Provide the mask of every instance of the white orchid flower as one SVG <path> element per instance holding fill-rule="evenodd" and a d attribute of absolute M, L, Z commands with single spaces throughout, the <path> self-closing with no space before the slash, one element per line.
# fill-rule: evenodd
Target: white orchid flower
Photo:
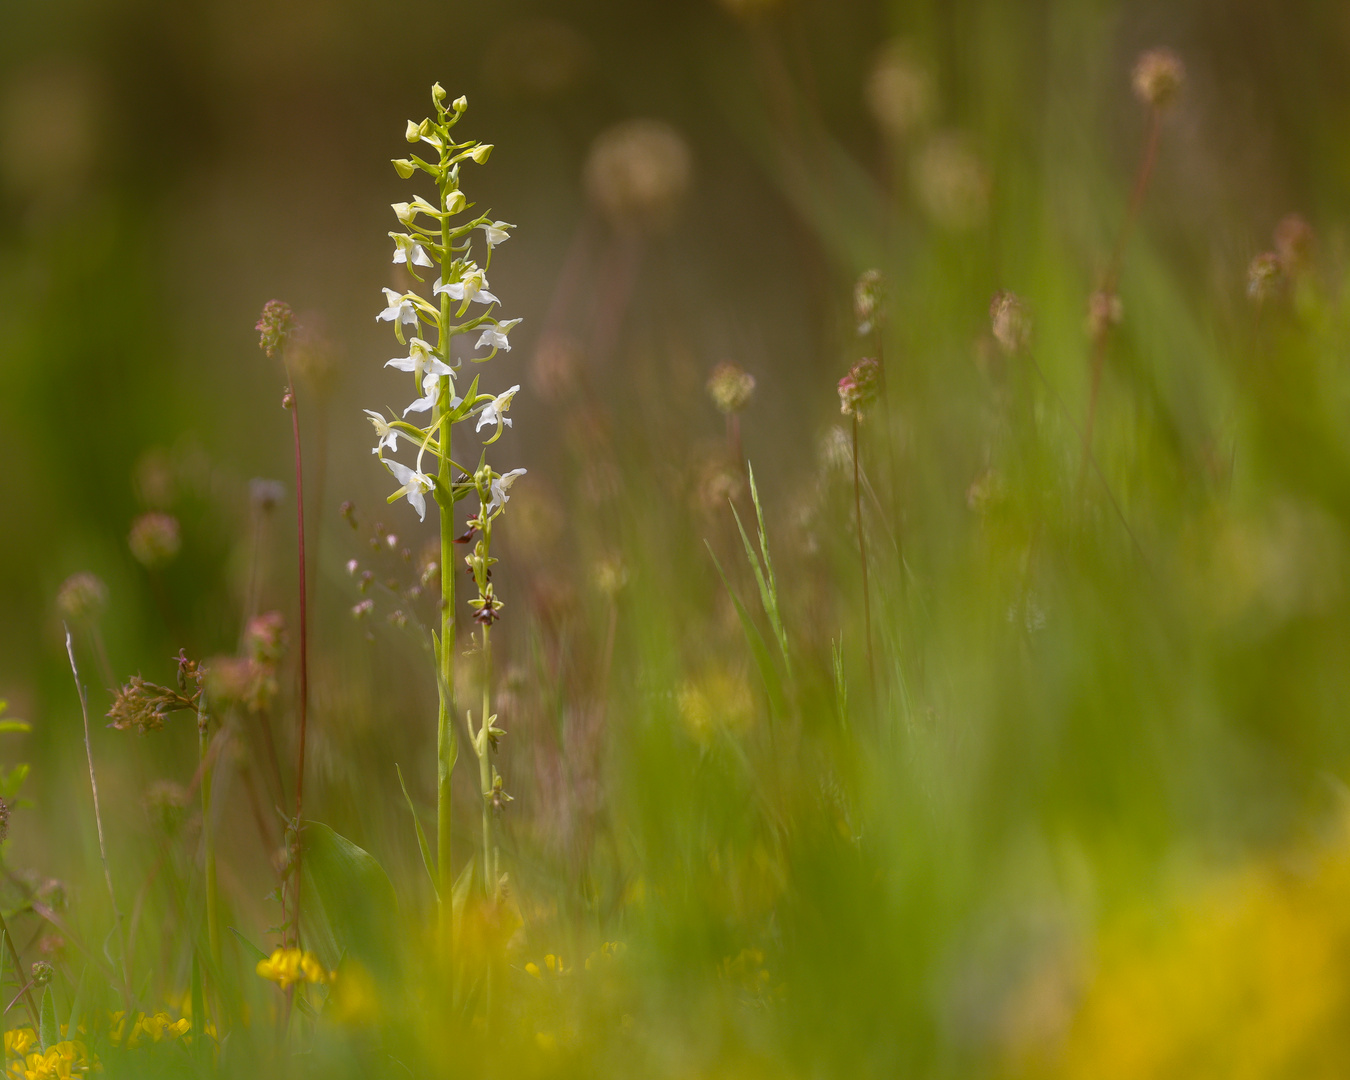
<path fill-rule="evenodd" d="M 464 301 L 475 301 L 486 304 L 499 303 L 499 299 L 488 290 L 488 283 L 483 271 L 475 267 L 458 282 L 443 284 L 439 277 L 433 285 L 433 295 L 445 294 L 455 300 Z"/>
<path fill-rule="evenodd" d="M 419 195 L 410 202 L 392 203 L 391 207 L 394 211 L 400 223 L 406 227 L 411 227 L 417 214 L 422 213 L 430 216 L 439 217 L 441 213 L 436 206 L 432 205 Z"/>
<path fill-rule="evenodd" d="M 515 395 L 521 387 L 516 385 L 494 398 L 482 407 L 475 430 L 480 431 L 487 424 L 496 424 L 497 431 L 492 438 L 494 440 L 500 436 L 503 425 L 512 427 L 512 420 L 504 415 L 509 408 Z"/>
<path fill-rule="evenodd" d="M 493 479 L 490 484 L 491 498 L 487 508 L 487 516 L 491 516 L 504 507 L 509 500 L 509 489 L 518 477 L 526 474 L 527 470 L 519 467 Z"/>
<path fill-rule="evenodd" d="M 424 412 L 433 408 L 439 396 L 440 381 L 438 376 L 429 372 L 423 379 L 423 388 L 424 396 L 413 401 L 402 413 L 405 417 L 411 412 Z"/>
<path fill-rule="evenodd" d="M 396 247 L 392 260 L 393 264 L 406 264 L 432 268 L 434 264 L 427 254 L 421 243 L 406 234 L 390 233 L 391 238 L 395 241 Z"/>
<path fill-rule="evenodd" d="M 381 413 L 366 409 L 364 411 L 369 417 L 376 430 L 379 441 L 371 452 L 377 454 L 387 445 L 391 451 L 396 452 L 397 448 L 398 431 L 387 422 Z"/>
<path fill-rule="evenodd" d="M 417 510 L 420 520 L 425 520 L 426 505 L 425 500 L 425 493 L 434 489 L 434 484 L 430 477 L 419 471 L 407 467 L 396 461 L 380 458 L 401 484 L 394 497 L 406 496 L 410 505 Z"/>
<path fill-rule="evenodd" d="M 384 366 L 407 372 L 413 372 L 420 382 L 428 372 L 438 375 L 453 375 L 452 369 L 436 356 L 431 345 L 423 339 L 412 337 L 409 342 L 409 356 L 390 359 Z"/>
<path fill-rule="evenodd" d="M 518 318 L 498 323 L 494 326 L 486 327 L 483 331 L 475 345 L 475 349 L 484 347 L 486 345 L 498 350 L 510 351 L 511 347 L 506 334 L 523 320 Z"/>
<path fill-rule="evenodd" d="M 495 221 L 490 223 L 485 223 L 479 226 L 485 231 L 487 244 L 490 249 L 510 239 L 510 234 L 507 230 L 515 226 L 503 221 Z"/>
<path fill-rule="evenodd" d="M 407 294 L 401 294 L 391 288 L 383 288 L 387 303 L 386 309 L 376 316 L 377 321 L 389 321 L 398 324 L 416 325 L 418 321 L 417 310 L 412 298 Z"/>

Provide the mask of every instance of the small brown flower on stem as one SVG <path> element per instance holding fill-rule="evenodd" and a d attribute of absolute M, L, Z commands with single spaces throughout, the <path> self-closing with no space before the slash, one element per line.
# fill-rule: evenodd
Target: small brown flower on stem
<path fill-rule="evenodd" d="M 293 313 L 291 307 L 285 302 L 274 299 L 266 302 L 255 328 L 261 334 L 260 347 L 270 359 L 283 347 L 295 328 Z"/>
<path fill-rule="evenodd" d="M 1283 275 L 1282 261 L 1275 252 L 1266 252 L 1256 256 L 1249 265 L 1247 275 L 1247 292 L 1250 299 L 1257 304 L 1262 304 L 1274 296 L 1282 283 Z"/>
<path fill-rule="evenodd" d="M 751 400 L 756 384 L 754 377 L 732 362 L 724 362 L 717 365 L 711 373 L 706 385 L 707 390 L 716 407 L 724 414 L 729 415 L 743 411 Z"/>
<path fill-rule="evenodd" d="M 63 618 L 78 625 L 93 623 L 106 607 L 108 596 L 106 586 L 96 575 L 86 572 L 79 572 L 66 579 L 58 590 L 56 601 L 57 607 Z"/>
<path fill-rule="evenodd" d="M 1117 294 L 1103 290 L 1097 290 L 1089 296 L 1087 323 L 1087 329 L 1091 340 L 1095 341 L 1101 338 L 1113 327 L 1119 324 L 1123 317 L 1123 306 Z"/>
<path fill-rule="evenodd" d="M 128 544 L 134 557 L 146 567 L 151 568 L 167 563 L 177 555 L 182 545 L 178 520 L 169 514 L 153 512 L 142 515 L 134 521 L 128 536 Z"/>
<path fill-rule="evenodd" d="M 1031 334 L 1031 321 L 1029 311 L 1020 297 L 1009 291 L 1000 291 L 991 299 L 990 316 L 993 336 L 1006 353 L 1013 355 L 1023 352 L 1029 346 Z"/>
<path fill-rule="evenodd" d="M 884 319 L 885 281 L 879 270 L 869 269 L 861 274 L 855 284 L 853 294 L 853 305 L 858 335 L 864 336 L 879 328 Z"/>
<path fill-rule="evenodd" d="M 1297 214 L 1288 214 L 1278 223 L 1274 231 L 1275 250 L 1281 266 L 1286 273 L 1292 276 L 1306 269 L 1311 261 L 1315 244 L 1315 235 L 1312 228 L 1304 218 Z"/>
<path fill-rule="evenodd" d="M 1174 52 L 1165 48 L 1157 48 L 1144 52 L 1136 62 L 1132 76 L 1134 92 L 1141 102 L 1155 109 L 1164 109 L 1174 102 L 1183 84 L 1185 72 L 1183 64 Z"/>
<path fill-rule="evenodd" d="M 874 358 L 863 358 L 853 365 L 845 376 L 839 380 L 837 387 L 839 394 L 842 414 L 861 418 L 864 409 L 868 408 L 877 400 L 880 389 L 881 367 L 879 361 Z"/>

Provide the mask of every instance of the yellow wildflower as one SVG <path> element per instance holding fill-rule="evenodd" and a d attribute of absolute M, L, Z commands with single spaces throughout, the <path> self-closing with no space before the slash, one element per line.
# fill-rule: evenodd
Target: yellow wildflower
<path fill-rule="evenodd" d="M 257 975 L 277 983 L 283 991 L 295 983 L 305 982 L 317 984 L 328 984 L 334 976 L 324 968 L 313 953 L 295 948 L 275 949 L 268 959 L 259 961 L 256 967 Z"/>
<path fill-rule="evenodd" d="M 4 1049 L 6 1059 L 15 1058 L 22 1058 L 37 1046 L 38 1040 L 35 1032 L 30 1026 L 6 1031 L 4 1035 Z"/>
<path fill-rule="evenodd" d="M 14 1062 L 9 1069 L 9 1076 L 17 1080 L 69 1080 L 73 1077 L 79 1077 L 88 1072 L 91 1066 L 83 1044 L 64 1040 L 44 1051 L 28 1053 L 22 1060 Z"/>

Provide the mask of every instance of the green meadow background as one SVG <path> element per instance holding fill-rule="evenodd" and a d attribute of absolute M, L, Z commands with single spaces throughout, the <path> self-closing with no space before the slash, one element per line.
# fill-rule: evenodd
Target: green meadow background
<path fill-rule="evenodd" d="M 111 933 L 80 719 L 55 596 L 71 573 L 92 571 L 108 588 L 98 630 L 75 628 L 114 884 L 136 933 L 137 993 L 182 1008 L 200 910 L 200 813 L 189 804 L 168 830 L 145 802 L 157 782 L 191 783 L 198 745 L 185 715 L 145 738 L 103 727 L 115 684 L 134 674 L 168 684 L 179 648 L 199 660 L 235 653 L 249 610 L 282 611 L 291 639 L 270 724 L 288 781 L 294 752 L 295 502 L 284 372 L 258 349 L 254 322 L 267 299 L 286 299 L 311 334 L 299 385 L 311 567 L 311 713 L 306 809 L 379 859 L 399 899 L 389 918 L 411 972 L 434 906 L 395 764 L 426 827 L 434 823 L 436 689 L 425 632 L 435 605 L 403 597 L 436 533 L 389 493 L 362 410 L 404 406 L 379 289 L 408 285 L 389 261 L 390 203 L 429 193 L 393 173 L 434 80 L 470 101 L 460 131 L 496 145 L 489 164 L 464 174 L 468 196 L 519 228 L 493 255 L 491 288 L 522 323 L 483 377 L 490 390 L 522 385 L 493 462 L 526 469 L 501 524 L 494 683 L 509 804 L 500 829 L 520 925 L 482 934 L 508 967 L 489 1020 L 453 1011 L 435 984 L 407 974 L 365 1027 L 306 1029 L 283 1055 L 270 1049 L 278 997 L 231 934 L 225 959 L 252 1020 L 224 1065 L 258 1075 L 872 1076 L 1343 1076 L 1350 1067 L 1350 844 L 1344 834 L 1350 730 L 1350 329 L 1345 277 L 1350 206 L 1350 10 L 1316 2 L 712 0 L 459 3 L 59 0 L 3 6 L 0 75 L 0 693 L 32 732 L 0 735 L 0 768 L 32 764 L 5 843 L 0 904 L 27 959 L 52 958 L 60 1002 Z M 213 804 L 227 924 L 270 950 L 280 829 L 253 719 L 225 756 Z M 1162 45 L 1185 63 L 1183 90 L 1160 120 L 1156 167 L 1126 244 L 1094 421 L 1092 465 L 1081 450 L 1094 361 L 1087 311 L 1121 232 L 1150 121 L 1130 82 L 1137 56 Z M 835 384 L 856 360 L 881 350 L 886 396 L 859 427 L 860 497 Z M 787 648 L 781 648 L 731 510 L 761 549 L 741 450 L 753 467 Z M 132 521 L 154 510 L 180 522 L 177 558 L 147 570 L 127 547 Z M 734 440 L 704 387 L 714 365 L 731 361 L 757 381 Z M 1247 269 L 1291 213 L 1311 229 L 1269 288 L 1251 296 Z M 1031 320 L 1030 345 L 1010 354 L 992 336 L 989 300 L 1002 289 L 1019 295 Z M 457 769 L 457 860 L 474 852 L 479 799 L 467 746 Z M 871 267 L 887 280 L 880 333 L 855 333 L 853 282 Z M 65 897 L 64 933 L 32 914 L 35 895 Z M 271 512 L 249 496 L 256 478 L 285 485 Z M 858 549 L 858 507 L 869 561 L 866 605 Z"/>

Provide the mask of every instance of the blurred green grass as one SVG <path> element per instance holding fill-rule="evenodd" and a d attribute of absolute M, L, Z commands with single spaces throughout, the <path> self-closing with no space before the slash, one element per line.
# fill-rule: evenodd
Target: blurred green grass
<path fill-rule="evenodd" d="M 1113 1038 L 1135 1047 L 1141 1073 L 1338 1074 L 1346 1060 L 1344 977 L 1266 959 L 1340 949 L 1347 680 L 1347 444 L 1344 16 L 1321 4 L 781 3 L 749 19 L 721 6 L 592 2 L 483 11 L 438 6 L 74 4 L 21 10 L 0 57 L 0 508 L 0 693 L 35 729 L 3 750 L 34 768 L 4 851 L 7 915 L 27 955 L 50 936 L 21 899 L 54 878 L 66 885 L 70 930 L 95 951 L 109 932 L 80 729 L 53 598 L 69 573 L 95 571 L 111 594 L 102 627 L 113 675 L 169 681 L 178 647 L 202 658 L 235 652 L 256 562 L 262 608 L 294 614 L 290 497 L 270 516 L 250 508 L 248 478 L 289 475 L 281 374 L 256 351 L 251 326 L 264 299 L 282 295 L 326 335 L 329 376 L 303 397 L 316 541 L 311 813 L 380 858 L 398 889 L 408 971 L 420 972 L 431 899 L 393 764 L 430 822 L 435 694 L 415 626 L 356 621 L 348 558 L 405 583 L 413 571 L 367 544 L 379 521 L 416 554 L 428 539 L 400 504 L 386 509 L 359 408 L 383 404 L 373 300 L 388 277 L 385 203 L 404 196 L 386 164 L 433 78 L 470 97 L 472 132 L 497 144 L 482 201 L 521 227 L 491 276 L 527 317 L 500 378 L 525 384 L 505 448 L 529 472 L 505 520 L 499 684 L 509 790 L 503 852 L 522 917 L 493 1034 L 443 1016 L 433 991 L 366 1033 L 320 1032 L 304 1059 L 269 1061 L 262 1019 L 231 1047 L 231 1069 L 361 1075 L 474 1068 L 663 1074 L 1104 1075 Z M 186 722 L 142 740 L 100 728 L 109 693 L 89 636 L 79 635 L 115 879 L 136 924 L 146 999 L 182 999 L 189 987 L 198 822 L 162 837 L 141 808 L 153 780 L 190 781 L 197 747 Z M 703 380 L 729 358 L 758 380 L 740 431 L 760 484 L 796 675 L 775 711 L 705 539 L 776 654 L 726 498 L 754 517 Z M 1158 167 L 1126 252 L 1094 433 L 1095 470 L 1078 480 L 1092 358 L 1086 306 L 1108 263 L 1147 128 L 1128 79 L 1137 53 L 1164 43 L 1185 59 L 1187 86 L 1162 127 Z M 613 227 L 583 177 L 596 135 L 633 116 L 663 119 L 691 151 L 692 182 L 667 223 L 638 237 Z M 835 382 L 862 353 L 849 305 L 856 273 L 874 265 L 887 276 L 886 408 L 862 427 L 878 694 L 869 688 L 850 466 L 835 442 Z M 274 921 L 270 792 L 242 754 L 220 781 L 221 876 L 229 922 L 260 945 Z M 1311 261 L 1260 305 L 1247 297 L 1247 267 L 1287 212 L 1302 213 L 1317 235 Z M 900 135 L 876 122 L 877 58 L 894 37 L 930 87 L 926 117 Z M 153 574 L 129 557 L 126 532 L 146 509 L 169 509 L 183 525 L 182 554 Z M 989 298 L 1003 288 L 1023 296 L 1034 324 L 1030 354 L 1005 355 L 990 336 Z M 240 999 L 264 1019 L 275 1001 L 227 941 Z M 472 850 L 477 797 L 461 766 L 456 851 Z M 84 965 L 70 940 L 48 943 L 68 995 Z M 289 667 L 275 719 L 282 758 L 291 755 Z M 1166 1009 L 1138 1007 L 1137 985 L 1157 985 Z M 626 945 L 614 962 L 585 968 L 606 941 Z M 838 701 L 831 655 L 841 649 L 848 703 Z M 1235 1002 L 1215 987 L 1261 987 Z"/>

